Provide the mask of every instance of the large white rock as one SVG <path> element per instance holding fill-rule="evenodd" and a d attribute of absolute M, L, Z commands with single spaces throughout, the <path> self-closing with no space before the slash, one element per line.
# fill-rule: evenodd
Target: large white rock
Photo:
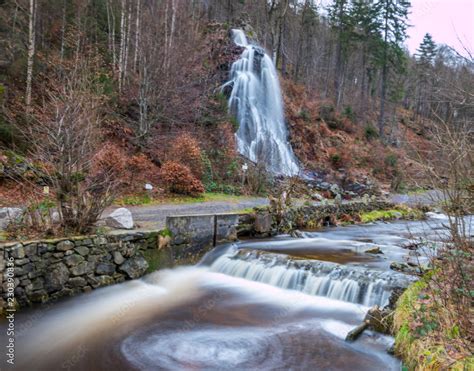
<path fill-rule="evenodd" d="M 114 211 L 107 217 L 105 221 L 107 226 L 114 228 L 121 229 L 133 229 L 134 224 L 133 218 L 131 213 L 128 209 L 124 208 L 119 208 Z"/>
<path fill-rule="evenodd" d="M 4 207 L 0 209 L 0 229 L 4 229 L 12 222 L 20 218 L 24 210 L 20 208 Z"/>

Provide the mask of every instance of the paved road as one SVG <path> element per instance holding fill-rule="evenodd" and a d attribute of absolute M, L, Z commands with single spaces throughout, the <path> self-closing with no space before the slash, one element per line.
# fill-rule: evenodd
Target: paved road
<path fill-rule="evenodd" d="M 443 196 L 442 192 L 435 190 L 430 190 L 422 193 L 404 194 L 393 194 L 389 196 L 389 200 L 394 203 L 399 204 L 406 204 L 410 206 L 419 205 L 419 204 L 426 205 L 432 205 L 442 200 Z"/>
<path fill-rule="evenodd" d="M 127 207 L 132 213 L 134 220 L 139 228 L 144 228 L 148 229 L 155 228 L 164 228 L 167 216 L 209 214 L 233 212 L 258 206 L 268 205 L 268 199 L 264 198 L 249 198 L 241 198 L 237 201 L 233 200 L 229 201 L 211 201 L 187 204 L 165 204 Z M 401 203 L 409 205 L 424 204 L 432 204 L 438 195 L 436 191 L 430 191 L 422 194 L 395 194 L 389 196 L 389 200 L 394 203 Z M 118 207 L 113 207 L 105 211 L 103 217 L 105 217 Z"/>
<path fill-rule="evenodd" d="M 165 227 L 166 216 L 210 214 L 233 212 L 254 207 L 268 205 L 268 199 L 264 198 L 243 198 L 236 201 L 213 201 L 185 204 L 164 204 L 144 206 L 137 206 L 127 207 L 132 213 L 134 220 L 140 228 L 161 228 Z M 105 217 L 118 207 L 114 207 L 109 209 L 104 213 L 103 217 Z"/>

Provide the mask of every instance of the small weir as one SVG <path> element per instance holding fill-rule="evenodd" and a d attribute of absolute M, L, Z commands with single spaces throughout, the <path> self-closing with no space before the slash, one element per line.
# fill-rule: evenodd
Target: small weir
<path fill-rule="evenodd" d="M 307 294 L 327 297 L 333 299 L 369 306 L 377 305 L 382 306 L 387 304 L 393 289 L 407 287 L 414 279 L 409 276 L 391 271 L 384 271 L 355 266 L 347 266 L 334 263 L 314 260 L 294 260 L 284 254 L 275 254 L 258 251 L 246 250 L 238 250 L 220 257 L 210 266 L 211 270 L 229 275 L 276 286 L 281 288 L 300 291 Z"/>

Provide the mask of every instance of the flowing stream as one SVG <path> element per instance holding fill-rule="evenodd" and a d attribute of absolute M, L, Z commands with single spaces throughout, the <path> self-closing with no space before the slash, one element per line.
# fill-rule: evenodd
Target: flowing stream
<path fill-rule="evenodd" d="M 104 288 L 57 303 L 18 313 L 16 320 L 16 368 L 20 370 L 54 370 L 59 369 L 86 370 L 204 370 L 399 370 L 400 361 L 386 352 L 394 339 L 367 330 L 356 342 L 349 343 L 344 340 L 350 330 L 361 323 L 369 307 L 374 304 L 385 305 L 393 288 L 407 286 L 414 278 L 388 269 L 391 261 L 403 262 L 413 258 L 422 260 L 423 256 L 401 247 L 416 238 L 423 238 L 432 242 L 439 242 L 445 232 L 442 219 L 431 219 L 428 224 L 424 222 L 377 223 L 368 225 L 330 228 L 317 232 L 306 232 L 306 238 L 296 239 L 284 236 L 266 240 L 254 240 L 219 246 L 207 254 L 197 266 L 158 271 L 140 279 Z M 378 246 L 384 254 L 371 254 L 364 251 Z M 2 323 L 0 331 L 7 331 Z"/>
<path fill-rule="evenodd" d="M 232 91 L 229 101 L 229 109 L 236 117 L 240 127 L 236 133 L 239 153 L 256 163 L 263 163 L 270 172 L 290 176 L 298 174 L 299 168 L 291 147 L 288 141 L 288 134 L 284 118 L 283 103 L 277 71 L 271 59 L 261 47 L 250 44 L 242 30 L 233 30 L 233 41 L 244 50 L 240 58 L 232 65 L 229 82 L 225 86 L 232 86 Z"/>

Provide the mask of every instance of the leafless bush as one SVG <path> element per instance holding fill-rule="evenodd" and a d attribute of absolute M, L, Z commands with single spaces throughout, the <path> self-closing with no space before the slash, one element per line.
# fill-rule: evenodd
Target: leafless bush
<path fill-rule="evenodd" d="M 471 303 L 473 298 L 472 289 L 474 285 L 473 259 L 474 245 L 471 236 L 472 219 L 474 194 L 474 151 L 473 144 L 474 126 L 472 121 L 464 119 L 459 121 L 451 120 L 447 121 L 439 117 L 432 128 L 431 137 L 431 149 L 422 153 L 415 150 L 416 156 L 425 179 L 429 180 L 432 188 L 437 191 L 433 195 L 433 199 L 448 217 L 446 227 L 449 231 L 448 236 L 440 236 L 443 242 L 442 246 L 431 256 L 431 265 L 434 270 L 429 280 L 430 284 L 428 289 L 432 298 L 442 306 L 443 318 L 439 318 L 439 322 L 444 324 L 442 328 L 453 328 L 457 326 L 461 332 L 461 339 L 468 343 L 474 338 L 470 314 Z"/>
<path fill-rule="evenodd" d="M 91 85 L 87 78 L 87 73 L 76 70 L 63 82 L 51 82 L 51 87 L 47 92 L 43 105 L 34 112 L 31 125 L 24 131 L 30 138 L 32 156 L 41 166 L 45 174 L 46 180 L 57 203 L 58 221 L 66 232 L 86 233 L 100 216 L 103 211 L 112 201 L 118 184 L 119 168 L 109 161 L 103 161 L 102 152 L 98 151 L 100 143 L 100 133 L 99 124 L 101 99 L 92 93 Z"/>

